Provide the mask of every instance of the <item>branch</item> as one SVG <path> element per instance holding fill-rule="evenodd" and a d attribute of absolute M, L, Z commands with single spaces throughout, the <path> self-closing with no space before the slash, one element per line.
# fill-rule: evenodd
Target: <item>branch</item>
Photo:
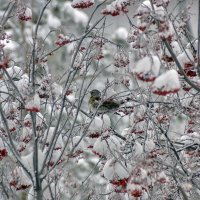
<path fill-rule="evenodd" d="M 33 90 L 35 90 L 35 65 L 37 56 L 36 55 L 36 47 L 37 37 L 39 25 L 45 10 L 48 5 L 51 1 L 52 0 L 48 0 L 44 7 L 43 8 L 37 21 L 37 22 L 34 35 L 33 36 L 33 42 L 32 57 L 30 61 L 31 62 L 32 60 L 32 74 L 29 74 L 29 80 L 31 77 L 31 79 L 33 86 Z M 31 73 L 31 70 L 29 70 L 30 72 L 28 73 Z"/>
<path fill-rule="evenodd" d="M 200 2 L 198 3 L 199 5 L 198 10 L 199 8 L 198 13 L 198 44 L 197 59 L 197 70 L 199 77 L 200 75 Z"/>
<path fill-rule="evenodd" d="M 9 81 L 15 90 L 18 94 L 21 100 L 20 102 L 24 104 L 25 104 L 24 98 L 23 97 L 17 87 L 14 82 L 5 68 L 3 68 L 4 73 L 5 73 L 9 80 Z"/>
<path fill-rule="evenodd" d="M 175 53 L 173 51 L 168 42 L 164 40 L 164 43 L 170 53 L 178 68 L 181 74 L 182 75 L 183 75 L 185 80 L 191 87 L 199 92 L 200 92 L 200 88 L 195 84 L 191 81 L 185 73 L 184 70 L 183 70 L 181 65 L 176 57 Z"/>
<path fill-rule="evenodd" d="M 3 123 L 7 133 L 9 141 L 10 142 L 6 144 L 8 144 L 10 149 L 12 153 L 16 159 L 17 161 L 21 166 L 30 178 L 32 182 L 33 183 L 34 183 L 33 180 L 33 178 L 31 174 L 21 161 L 20 156 L 16 149 L 15 145 L 11 137 L 11 135 L 7 121 L 4 115 L 3 109 L 2 108 L 2 104 L 0 104 L 0 115 L 2 119 Z"/>
<path fill-rule="evenodd" d="M 70 86 L 78 70 L 79 69 L 74 70 L 74 65 L 77 54 L 78 56 L 79 49 L 83 41 L 92 30 L 106 17 L 104 16 L 98 20 L 81 38 L 76 48 L 76 50 L 72 59 L 72 60 L 69 73 L 67 78 L 65 82 L 63 96 L 63 98 L 60 113 L 55 128 L 52 139 L 51 140 L 46 156 L 43 163 L 43 166 L 40 172 L 41 173 L 43 172 L 45 163 L 50 155 L 52 155 L 53 150 L 53 146 L 54 146 L 58 136 L 56 138 L 56 135 L 58 131 L 59 126 L 65 104 L 66 98 L 66 92 Z M 79 112 L 80 106 L 78 106 L 78 107 L 74 121 L 72 125 L 71 132 L 70 130 L 69 137 L 70 137 L 72 133 L 73 129 L 75 125 L 76 120 L 78 116 L 78 112 Z M 60 154 L 59 158 L 52 168 L 51 167 L 50 172 L 55 166 L 63 155 L 67 145 L 68 141 L 67 141 L 65 146 L 62 151 L 61 156 Z M 84 96 L 80 99 L 80 100 L 78 105 L 80 105 L 82 101 Z M 71 81 L 69 82 L 72 72 L 74 72 L 71 78 Z M 48 173 L 47 171 L 46 175 L 43 176 L 44 179 Z M 79 144 L 82 139 L 82 137 L 78 143 Z M 67 86 L 68 83 L 68 88 Z M 72 153 L 74 150 L 73 148 L 73 150 Z M 83 135 L 84 137 L 84 134 Z"/>
<path fill-rule="evenodd" d="M 0 22 L 1 27 L 4 27 L 6 23 L 9 18 L 10 14 L 13 10 L 16 3 L 16 1 L 12 1 L 14 2 L 9 3 L 7 10 L 6 12 L 5 10 L 4 16 L 2 17 L 1 24 Z M 7 11 L 7 15 L 6 13 Z"/>

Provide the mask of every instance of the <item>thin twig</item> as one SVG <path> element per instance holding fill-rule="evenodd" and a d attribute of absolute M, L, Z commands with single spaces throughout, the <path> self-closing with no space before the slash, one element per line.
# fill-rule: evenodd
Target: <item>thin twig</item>
<path fill-rule="evenodd" d="M 1 23 L 0 23 L 2 27 L 4 27 L 6 23 L 9 18 L 10 14 L 13 10 L 16 4 L 16 1 L 12 1 L 14 2 L 10 2 L 8 8 L 6 12 L 5 10 L 4 16 L 2 18 Z M 8 14 L 5 14 L 6 13 Z"/>
<path fill-rule="evenodd" d="M 197 70 L 199 77 L 200 75 L 200 2 L 198 2 L 198 6 L 199 4 L 198 9 L 198 44 L 197 59 Z"/>

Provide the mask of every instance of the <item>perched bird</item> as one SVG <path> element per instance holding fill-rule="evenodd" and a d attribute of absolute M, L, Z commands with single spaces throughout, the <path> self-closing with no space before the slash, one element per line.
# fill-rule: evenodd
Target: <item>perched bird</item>
<path fill-rule="evenodd" d="M 117 109 L 118 107 L 119 109 L 120 103 L 115 101 L 116 100 L 111 99 L 103 100 L 101 97 L 101 92 L 98 90 L 95 89 L 90 92 L 91 95 L 89 99 L 89 105 L 92 111 L 96 111 L 98 109 L 99 112 L 107 112 Z"/>

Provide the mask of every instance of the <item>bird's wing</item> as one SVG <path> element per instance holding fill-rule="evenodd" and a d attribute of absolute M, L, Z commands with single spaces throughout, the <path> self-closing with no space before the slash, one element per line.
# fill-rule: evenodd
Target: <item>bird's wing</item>
<path fill-rule="evenodd" d="M 118 108 L 120 105 L 118 102 L 111 100 L 106 100 L 100 105 L 102 106 L 109 110 Z"/>

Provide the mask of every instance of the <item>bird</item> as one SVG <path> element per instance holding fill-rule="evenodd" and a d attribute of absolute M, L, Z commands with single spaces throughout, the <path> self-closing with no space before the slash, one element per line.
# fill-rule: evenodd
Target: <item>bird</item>
<path fill-rule="evenodd" d="M 101 92 L 99 90 L 95 89 L 91 91 L 90 92 L 89 105 L 91 110 L 93 111 L 97 111 L 98 112 L 103 113 L 111 111 L 118 109 L 121 104 L 118 102 L 112 99 L 103 100 L 102 97 Z"/>

